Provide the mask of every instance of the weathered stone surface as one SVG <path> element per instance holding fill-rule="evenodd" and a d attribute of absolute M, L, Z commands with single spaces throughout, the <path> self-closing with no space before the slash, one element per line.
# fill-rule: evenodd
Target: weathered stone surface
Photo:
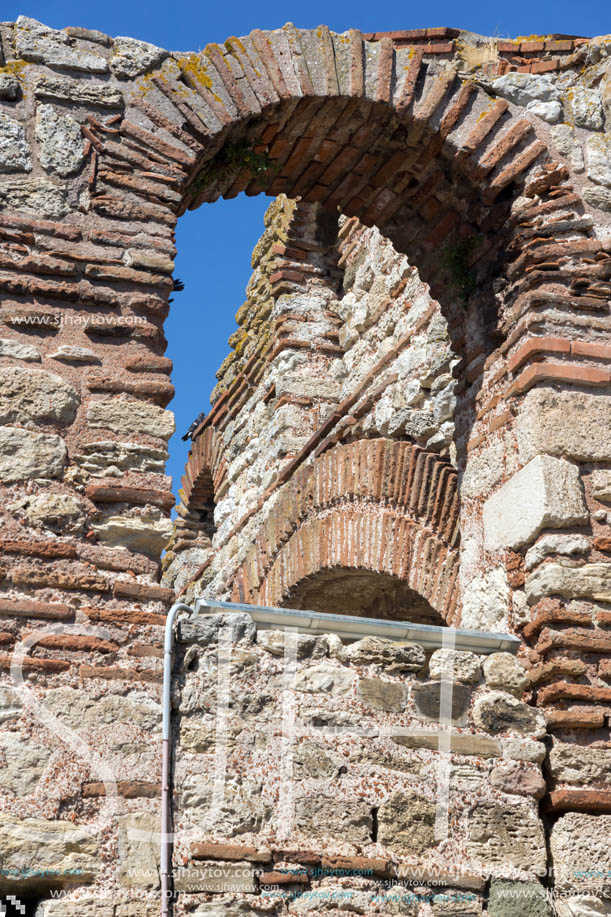
<path fill-rule="evenodd" d="M 517 421 L 518 448 L 521 461 L 527 462 L 536 454 L 545 454 L 586 461 L 605 461 L 611 457 L 611 396 L 573 391 L 558 391 L 549 387 L 538 387 L 530 390 L 524 397 L 520 406 Z"/>
<path fill-rule="evenodd" d="M 595 895 L 585 895 L 568 896 L 565 898 L 556 901 L 557 917 L 608 917 L 611 913 L 611 903 L 603 898 Z"/>
<path fill-rule="evenodd" d="M 490 865 L 512 865 L 525 870 L 531 871 L 545 866 L 547 853 L 543 829 L 535 808 L 526 802 L 512 803 L 506 806 L 495 802 L 482 801 L 477 803 L 471 812 L 468 824 L 467 853 L 471 856 Z"/>
<path fill-rule="evenodd" d="M 185 893 L 201 892 L 205 891 L 219 893 L 228 892 L 253 893 L 258 891 L 258 885 L 255 878 L 255 868 L 251 862 L 226 863 L 213 861 L 201 865 L 178 868 L 174 879 L 174 887 L 177 891 Z"/>
<path fill-rule="evenodd" d="M 87 413 L 87 421 L 90 427 L 96 428 L 101 427 L 120 434 L 143 433 L 168 440 L 175 431 L 174 414 L 158 406 L 139 401 L 120 399 L 94 401 L 89 405 Z"/>
<path fill-rule="evenodd" d="M 0 111 L 0 172 L 16 172 L 31 171 L 32 167 L 30 152 L 23 126 L 18 122 Z"/>
<path fill-rule="evenodd" d="M 611 470 L 595 470 L 592 474 L 590 479 L 592 490 L 592 495 L 598 500 L 605 503 L 611 503 Z"/>
<path fill-rule="evenodd" d="M 82 531 L 86 515 L 83 505 L 80 500 L 69 494 L 46 493 L 35 497 L 25 498 L 24 512 L 30 525 L 50 529 L 54 531 L 74 533 Z"/>
<path fill-rule="evenodd" d="M 16 23 L 15 36 L 16 55 L 27 61 L 46 64 L 61 69 L 70 69 L 94 73 L 105 73 L 108 69 L 108 64 L 103 56 L 77 48 L 71 47 L 68 35 L 64 32 L 50 28 L 31 18 L 19 16 Z"/>
<path fill-rule="evenodd" d="M 525 584 L 525 590 L 528 601 L 532 604 L 547 596 L 554 595 L 560 595 L 567 598 L 589 598 L 596 601 L 611 602 L 611 564 L 599 563 L 590 563 L 580 567 L 564 566 L 558 563 L 546 563 L 539 567 L 527 577 Z"/>
<path fill-rule="evenodd" d="M 303 741 L 294 746 L 293 757 L 293 773 L 298 780 L 307 777 L 312 777 L 316 778 L 331 777 L 338 771 L 341 765 L 338 756 L 331 755 L 328 748 L 320 743 Z"/>
<path fill-rule="evenodd" d="M 158 271 L 165 273 L 172 273 L 174 269 L 174 261 L 166 255 L 162 253 L 154 251 L 149 251 L 137 249 L 128 249 L 125 253 L 124 260 L 127 265 L 137 268 L 143 268 L 147 270 Z"/>
<path fill-rule="evenodd" d="M 50 358 L 69 363 L 97 363 L 102 362 L 91 349 L 85 347 L 74 345 L 60 345 L 57 351 L 49 355 Z"/>
<path fill-rule="evenodd" d="M 506 572 L 502 565 L 489 570 L 483 574 L 475 576 L 466 586 L 463 593 L 463 611 L 461 621 L 462 627 L 495 632 L 506 632 L 508 628 L 508 614 L 510 595 Z"/>
<path fill-rule="evenodd" d="M 121 442 L 107 440 L 81 444 L 81 455 L 74 458 L 82 468 L 94 475 L 102 476 L 121 477 L 124 471 L 129 471 L 163 473 L 168 455 L 166 450 L 129 442 Z"/>
<path fill-rule="evenodd" d="M 370 665 L 378 666 L 388 673 L 403 672 L 418 672 L 423 668 L 425 661 L 425 653 L 421 646 L 413 644 L 405 644 L 387 639 L 372 636 L 368 636 L 349 645 L 344 652 L 352 664 L 365 666 Z"/>
<path fill-rule="evenodd" d="M 561 155 L 567 159 L 574 172 L 583 173 L 585 169 L 584 156 L 581 141 L 576 136 L 575 128 L 571 125 L 565 124 L 560 124 L 551 128 L 550 132 L 553 142 Z"/>
<path fill-rule="evenodd" d="M 560 817 L 551 830 L 550 849 L 554 864 L 556 887 L 578 891 L 609 888 L 611 881 L 611 848 L 607 840 L 611 834 L 611 815 L 593 815 L 571 812 Z"/>
<path fill-rule="evenodd" d="M 64 442 L 59 436 L 36 433 L 12 427 L 0 426 L 0 482 L 12 483 L 38 477 L 57 478 L 62 474 L 67 458 L 67 450 Z"/>
<path fill-rule="evenodd" d="M 95 699 L 83 691 L 67 687 L 49 689 L 45 696 L 45 706 L 66 725 L 73 729 L 84 729 L 127 724 L 152 733 L 158 728 L 161 720 L 161 706 L 145 692 L 133 690 L 126 696 L 115 694 L 109 694 Z"/>
<path fill-rule="evenodd" d="M 327 662 L 323 662 L 317 665 L 301 671 L 297 673 L 295 686 L 297 691 L 309 693 L 316 693 L 320 692 L 334 694 L 345 694 L 351 691 L 355 681 L 355 675 L 350 669 Z"/>
<path fill-rule="evenodd" d="M 0 73 L 0 99 L 7 101 L 16 101 L 19 95 L 20 89 L 20 84 L 18 79 L 10 73 Z"/>
<path fill-rule="evenodd" d="M 296 798 L 294 811 L 295 827 L 300 833 L 317 838 L 341 838 L 343 842 L 354 843 L 369 843 L 371 838 L 372 822 L 371 808 L 365 801 L 350 797 L 329 796 L 322 794 L 316 794 Z"/>
<path fill-rule="evenodd" d="M 82 81 L 51 75 L 42 75 L 37 81 L 34 88 L 35 95 L 39 98 L 48 98 L 76 103 L 82 103 L 88 105 L 97 105 L 107 108 L 115 109 L 123 107 L 123 100 L 121 92 L 116 88 L 104 83 L 94 83 L 90 81 Z"/>
<path fill-rule="evenodd" d="M 526 552 L 525 559 L 525 570 L 530 570 L 550 554 L 561 554 L 567 556 L 587 553 L 590 548 L 590 543 L 587 537 L 583 535 L 545 535 L 540 538 L 533 547 Z"/>
<path fill-rule="evenodd" d="M 493 878 L 491 882 L 487 910 L 490 917 L 522 917 L 527 914 L 531 917 L 552 917 L 554 912 L 546 897 L 545 890 L 539 882 L 518 882 L 502 879 Z"/>
<path fill-rule="evenodd" d="M 131 79 L 156 67 L 167 57 L 168 52 L 154 45 L 128 37 L 116 37 L 114 41 L 113 53 L 110 62 L 111 69 L 115 76 L 125 79 Z"/>
<path fill-rule="evenodd" d="M 552 124 L 556 124 L 561 119 L 563 112 L 563 108 L 559 101 L 554 100 L 548 101 L 532 101 L 528 103 L 526 107 L 528 111 L 545 121 Z"/>
<path fill-rule="evenodd" d="M 563 743 L 559 743 L 554 745 L 549 754 L 549 765 L 552 776 L 557 782 L 583 785 L 590 785 L 611 782 L 611 748 L 599 748 Z"/>
<path fill-rule="evenodd" d="M 604 115 L 599 90 L 577 85 L 568 90 L 563 99 L 567 115 L 566 119 L 576 126 L 592 131 L 601 131 L 604 126 Z"/>
<path fill-rule="evenodd" d="M 48 761 L 49 753 L 41 744 L 25 740 L 16 733 L 6 732 L 0 736 L 0 753 L 4 758 L 5 762 L 0 771 L 2 790 L 19 797 L 35 793 Z"/>
<path fill-rule="evenodd" d="M 35 346 L 10 339 L 0 339 L 0 357 L 9 357 L 25 361 L 40 362 L 41 358 L 39 350 Z"/>
<path fill-rule="evenodd" d="M 611 135 L 606 134 L 602 135 L 591 135 L 587 137 L 585 144 L 585 149 L 586 169 L 588 178 L 596 184 L 611 188 Z"/>
<path fill-rule="evenodd" d="M 524 796 L 531 796 L 538 800 L 546 793 L 546 783 L 540 771 L 531 767 L 525 767 L 522 763 L 514 762 L 513 763 L 496 766 L 490 773 L 490 784 L 508 794 Z"/>
<path fill-rule="evenodd" d="M 444 689 L 441 682 L 429 682 L 422 684 L 414 684 L 412 691 L 412 696 L 416 709 L 417 714 L 422 717 L 439 721 L 440 717 L 440 706 Z M 471 697 L 471 689 L 465 685 L 454 682 L 451 686 L 451 695 L 449 699 L 451 721 L 457 724 L 464 724 Z"/>
<path fill-rule="evenodd" d="M 544 102 L 561 99 L 559 92 L 548 75 L 510 72 L 494 80 L 491 86 L 497 94 L 519 105 L 526 106 L 531 102 L 540 101 Z"/>
<path fill-rule="evenodd" d="M 29 818 L 20 821 L 5 814 L 0 814 L 0 861 L 9 874 L 0 872 L 0 889 L 8 884 L 12 891 L 18 893 L 20 885 L 31 889 L 37 885 L 31 875 L 37 870 L 56 870 L 52 883 L 64 886 L 72 884 L 87 884 L 93 881 L 98 873 L 101 865 L 97 855 L 97 845 L 95 840 L 87 836 L 81 837 L 79 827 L 68 822 Z M 44 887 L 49 885 L 49 879 L 42 876 L 38 885 Z"/>
<path fill-rule="evenodd" d="M 285 632 L 277 630 L 262 630 L 257 635 L 257 644 L 273 656 L 278 657 L 284 657 L 285 653 Z M 314 658 L 323 657 L 326 653 L 326 647 L 322 641 L 315 637 L 305 634 L 297 634 L 296 658 L 300 659 L 314 656 Z"/>
<path fill-rule="evenodd" d="M 436 808 L 434 803 L 421 796 L 409 792 L 397 791 L 378 809 L 378 842 L 391 849 L 393 853 L 401 855 L 418 855 L 435 847 L 435 833 L 434 829 Z"/>
<path fill-rule="evenodd" d="M 586 202 L 592 206 L 604 211 L 611 211 L 611 190 L 601 186 L 595 185 L 591 185 L 584 188 L 583 193 L 583 197 Z"/>
<path fill-rule="evenodd" d="M 158 868 L 158 847 L 159 819 L 152 814 L 144 813 L 134 813 L 119 817 L 118 864 L 117 878 L 121 885 L 132 888 L 143 888 L 154 889 L 159 887 Z"/>
<path fill-rule="evenodd" d="M 452 753 L 464 755 L 475 755 L 479 757 L 499 757 L 501 753 L 501 746 L 498 741 L 487 736 L 453 732 L 450 736 L 450 748 Z M 423 748 L 433 750 L 438 750 L 440 733 L 415 729 L 409 734 L 393 735 L 392 739 L 396 744 L 411 748 Z"/>
<path fill-rule="evenodd" d="M 0 688 L 0 723 L 17 718 L 21 715 L 22 704 L 17 691 L 11 687 L 4 686 Z"/>
<path fill-rule="evenodd" d="M 360 678 L 358 683 L 357 694 L 362 703 L 371 708 L 393 712 L 400 712 L 405 709 L 407 702 L 407 690 L 405 685 L 376 678 Z"/>
<path fill-rule="evenodd" d="M 256 636 L 256 626 L 251 616 L 241 612 L 234 612 L 209 614 L 201 613 L 192 620 L 181 621 L 179 633 L 181 641 L 188 644 L 194 643 L 203 647 L 218 642 L 220 636 L 230 633 L 232 642 L 244 641 L 251 644 L 255 642 Z"/>
<path fill-rule="evenodd" d="M 159 513 L 151 515 L 114 515 L 104 516 L 101 521 L 92 521 L 91 526 L 99 542 L 112 547 L 125 547 L 132 551 L 144 553 L 152 557 L 159 557 L 169 541 L 173 532 L 173 525 L 170 519 Z"/>
<path fill-rule="evenodd" d="M 195 575 L 201 566 L 210 556 L 211 548 L 197 547 L 193 547 L 180 552 L 165 570 L 162 579 L 162 585 L 173 588 L 178 592 L 185 586 L 192 581 Z"/>
<path fill-rule="evenodd" d="M 502 750 L 503 756 L 511 760 L 524 761 L 534 763 L 542 763 L 546 756 L 547 752 L 545 745 L 541 742 L 528 739 L 522 739 L 514 737 L 511 737 L 502 739 Z"/>
<path fill-rule="evenodd" d="M 521 734 L 539 737 L 545 735 L 546 729 L 544 716 L 542 712 L 518 700 L 514 697 L 506 693 L 497 691 L 485 695 L 479 698 L 474 705 L 473 716 L 476 726 L 494 734 L 506 732 L 517 732 Z"/>
<path fill-rule="evenodd" d="M 22 423 L 43 421 L 64 424 L 71 423 L 75 416 L 79 403 L 79 397 L 75 389 L 58 375 L 42 370 L 31 370 L 12 366 L 0 368 L 0 423 L 15 422 Z"/>
<path fill-rule="evenodd" d="M 81 132 L 79 123 L 69 114 L 61 113 L 49 104 L 39 104 L 36 119 L 36 136 L 39 146 L 39 155 L 40 163 L 46 171 L 65 177 L 77 171 L 84 160 L 84 138 Z"/>
<path fill-rule="evenodd" d="M 42 217 L 55 219 L 63 217 L 68 211 L 67 200 L 65 188 L 59 187 L 41 176 L 3 182 L 0 186 L 0 202 L 4 209 L 32 214 L 38 218 Z"/>
<path fill-rule="evenodd" d="M 507 691 L 520 697 L 529 683 L 525 670 L 516 657 L 509 653 L 501 652 L 488 655 L 483 664 L 483 670 L 486 682 L 489 687 Z"/>
<path fill-rule="evenodd" d="M 556 528 L 569 526 L 587 521 L 588 515 L 580 483 L 579 470 L 576 466 L 564 460 L 547 455 L 539 455 L 534 458 L 485 502 L 483 510 L 485 545 L 488 550 L 493 551 L 506 547 L 515 548 L 532 541 L 543 528 Z M 516 505 L 520 505 L 520 513 L 515 512 Z"/>
<path fill-rule="evenodd" d="M 462 651 L 457 651 L 441 648 L 433 652 L 429 661 L 429 674 L 432 679 L 448 679 L 469 684 L 477 683 L 480 676 L 480 657 L 474 653 Z"/>
<path fill-rule="evenodd" d="M 40 903 L 35 911 L 35 917 L 115 917 L 116 913 L 113 901 L 109 899 L 84 900 L 80 895 L 78 901 L 63 900 L 47 900 Z"/>

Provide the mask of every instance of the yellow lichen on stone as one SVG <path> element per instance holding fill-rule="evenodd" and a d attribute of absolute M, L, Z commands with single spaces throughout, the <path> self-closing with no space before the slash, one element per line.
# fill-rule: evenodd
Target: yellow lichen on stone
<path fill-rule="evenodd" d="M 206 70 L 205 64 L 201 61 L 201 56 L 195 53 L 191 53 L 177 59 L 178 66 L 185 75 L 192 78 L 196 82 L 204 86 L 210 90 L 212 86 L 212 80 Z"/>

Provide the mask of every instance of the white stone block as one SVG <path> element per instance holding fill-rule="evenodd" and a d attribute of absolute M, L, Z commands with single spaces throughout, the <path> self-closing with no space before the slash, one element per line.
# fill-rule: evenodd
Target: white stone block
<path fill-rule="evenodd" d="M 531 542 L 543 528 L 560 528 L 587 521 L 588 515 L 581 487 L 578 468 L 565 460 L 546 455 L 541 455 L 534 458 L 486 501 L 483 512 L 485 548 L 493 552 L 502 548 L 515 548 Z"/>

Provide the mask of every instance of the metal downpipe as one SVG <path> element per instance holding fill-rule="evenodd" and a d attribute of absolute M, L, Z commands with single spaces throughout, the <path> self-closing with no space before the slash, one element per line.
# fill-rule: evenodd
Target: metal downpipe
<path fill-rule="evenodd" d="M 161 814 L 160 865 L 161 891 L 162 904 L 161 911 L 162 917 L 169 917 L 170 912 L 171 840 L 170 811 L 171 803 L 171 690 L 174 643 L 174 622 L 178 613 L 182 611 L 193 613 L 193 609 L 187 604 L 178 602 L 171 607 L 166 618 L 164 644 L 162 715 L 162 781 Z"/>

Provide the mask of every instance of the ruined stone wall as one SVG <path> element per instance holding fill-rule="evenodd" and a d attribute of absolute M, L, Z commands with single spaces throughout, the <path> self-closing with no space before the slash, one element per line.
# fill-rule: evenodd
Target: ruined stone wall
<path fill-rule="evenodd" d="M 158 909 L 158 901 L 130 900 L 130 889 L 156 891 L 161 629 L 173 597 L 198 593 L 282 604 L 324 594 L 330 570 L 358 571 L 368 603 L 391 616 L 406 608 L 445 623 L 520 633 L 528 683 L 520 700 L 550 732 L 544 822 L 555 862 L 607 868 L 600 842 L 608 812 L 610 580 L 608 517 L 611 467 L 609 169 L 609 40 L 556 37 L 505 43 L 449 29 L 370 35 L 282 28 L 185 55 L 83 29 L 53 30 L 24 17 L 0 26 L 1 381 L 0 412 L 2 683 L 2 859 L 21 872 L 3 888 L 44 898 L 51 887 L 28 872 L 35 857 L 60 872 L 53 883 L 76 888 L 70 900 L 43 905 L 51 913 L 122 917 Z M 244 191 L 280 196 L 255 259 L 255 274 L 210 415 L 197 433 L 185 478 L 182 520 L 172 533 L 170 483 L 162 468 L 173 425 L 163 324 L 173 283 L 174 225 L 184 209 Z M 9 667 L 22 637 L 28 693 L 12 684 Z M 104 759 L 91 758 L 59 721 L 81 735 Z M 160 550 L 172 535 L 164 584 L 160 584 Z M 41 734 L 37 697 L 50 711 Z M 148 874 L 129 872 L 135 860 Z"/>

